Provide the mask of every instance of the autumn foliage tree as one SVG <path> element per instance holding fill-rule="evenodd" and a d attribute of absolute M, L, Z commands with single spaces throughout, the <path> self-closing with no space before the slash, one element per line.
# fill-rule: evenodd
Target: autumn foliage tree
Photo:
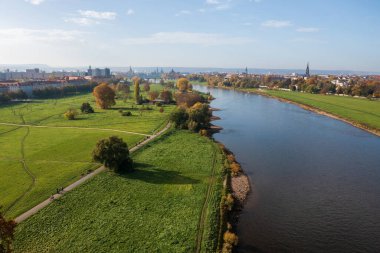
<path fill-rule="evenodd" d="M 115 99 L 115 93 L 113 89 L 107 84 L 106 83 L 102 83 L 94 88 L 93 94 L 95 98 L 96 102 L 97 105 L 102 109 L 107 109 L 116 104 Z"/>
<path fill-rule="evenodd" d="M 179 79 L 178 79 L 177 83 L 177 87 L 179 91 L 184 92 L 185 92 L 189 89 L 190 85 L 189 80 L 186 78 L 181 78 Z"/>
<path fill-rule="evenodd" d="M 133 78 L 134 86 L 134 96 L 136 103 L 136 104 L 140 104 L 141 103 L 140 90 L 140 78 L 136 77 Z"/>
<path fill-rule="evenodd" d="M 12 251 L 12 242 L 14 238 L 14 234 L 16 226 L 16 223 L 12 220 L 6 220 L 2 213 L 0 211 L 0 253 L 11 253 Z"/>
<path fill-rule="evenodd" d="M 163 90 L 162 92 L 161 90 L 160 97 L 163 101 L 164 100 L 165 103 L 168 103 L 172 101 L 173 97 L 172 92 L 168 90 Z"/>

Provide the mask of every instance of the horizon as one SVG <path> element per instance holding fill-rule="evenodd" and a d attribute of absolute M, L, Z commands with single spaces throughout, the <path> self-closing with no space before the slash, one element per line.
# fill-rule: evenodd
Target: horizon
<path fill-rule="evenodd" d="M 268 0 L 200 0 L 188 2 L 182 2 L 166 0 L 151 8 L 156 3 L 150 0 L 122 2 L 114 0 L 107 1 L 107 7 L 103 3 L 86 0 L 5 0 L 0 3 L 0 12 L 3 21 L 0 25 L 0 34 L 5 38 L 0 41 L 1 64 L 30 64 L 30 62 L 42 62 L 58 68 L 67 68 L 73 66 L 110 66 L 195 66 L 183 68 L 221 68 L 282 69 L 303 69 L 307 62 L 312 62 L 313 69 L 328 71 L 347 71 L 380 73 L 380 53 L 377 49 L 380 40 L 376 33 L 380 24 L 380 19 L 376 12 L 380 7 L 379 1 L 369 0 L 364 2 L 338 0 L 332 3 L 326 0 L 316 2 Z"/>

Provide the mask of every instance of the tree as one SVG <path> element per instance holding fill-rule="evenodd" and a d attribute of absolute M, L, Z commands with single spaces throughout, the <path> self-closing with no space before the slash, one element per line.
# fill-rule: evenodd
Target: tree
<path fill-rule="evenodd" d="M 84 103 L 82 104 L 80 109 L 82 113 L 86 113 L 86 114 L 90 113 L 94 113 L 94 110 L 89 103 Z"/>
<path fill-rule="evenodd" d="M 144 91 L 146 92 L 150 91 L 150 86 L 148 82 L 145 82 L 144 85 Z"/>
<path fill-rule="evenodd" d="M 172 92 L 171 92 L 168 90 L 163 90 L 162 92 L 161 90 L 160 97 L 163 101 L 164 100 L 165 103 L 167 103 L 171 102 L 173 98 L 171 97 L 173 97 Z"/>
<path fill-rule="evenodd" d="M 159 93 L 158 91 L 151 91 L 153 92 L 149 92 L 148 96 L 149 94 L 149 99 L 152 101 L 154 101 L 157 97 L 158 99 Z"/>
<path fill-rule="evenodd" d="M 116 104 L 115 99 L 115 93 L 113 89 L 107 84 L 106 83 L 102 83 L 94 88 L 93 94 L 95 98 L 96 102 L 97 105 L 102 109 L 107 109 Z"/>
<path fill-rule="evenodd" d="M 133 78 L 134 86 L 134 95 L 136 103 L 136 104 L 140 104 L 141 103 L 140 90 L 140 78 L 136 77 Z"/>
<path fill-rule="evenodd" d="M 12 220 L 6 220 L 2 213 L 0 211 L 0 253 L 11 253 L 12 251 L 12 242 L 14 238 L 14 233 L 16 226 L 16 222 Z"/>
<path fill-rule="evenodd" d="M 177 87 L 179 91 L 184 92 L 186 92 L 189 88 L 189 80 L 186 78 L 182 78 L 178 79 L 177 83 Z"/>
<path fill-rule="evenodd" d="M 129 155 L 129 150 L 127 145 L 122 139 L 115 136 L 111 136 L 111 137 L 104 139 L 98 141 L 95 148 L 92 153 L 93 160 L 102 163 L 106 167 L 119 173 L 124 172 L 131 171 L 133 168 L 133 162 Z"/>
<path fill-rule="evenodd" d="M 176 128 L 183 129 L 187 128 L 187 122 L 189 118 L 189 115 L 184 108 L 177 107 L 171 114 L 170 117 L 170 122 L 171 120 L 174 124 Z"/>
<path fill-rule="evenodd" d="M 78 112 L 74 109 L 69 109 L 68 111 L 64 113 L 64 117 L 69 120 L 75 120 L 75 119 L 78 114 Z"/>

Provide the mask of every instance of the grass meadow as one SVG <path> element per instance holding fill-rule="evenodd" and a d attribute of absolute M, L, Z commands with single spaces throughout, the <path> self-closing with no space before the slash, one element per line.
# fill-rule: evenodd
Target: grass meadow
<path fill-rule="evenodd" d="M 118 175 L 111 172 L 103 172 L 64 196 L 19 225 L 17 229 L 15 245 L 15 252 L 194 252 L 199 231 L 203 231 L 201 235 L 202 239 L 201 252 L 209 252 L 214 251 L 216 246 L 215 235 L 218 230 L 218 218 L 223 165 L 222 160 L 222 155 L 216 145 L 210 139 L 185 131 L 171 131 L 132 155 L 133 160 L 136 164 L 136 171 L 125 175 Z M 209 187 L 211 187 L 210 196 L 205 196 Z M 199 223 L 203 214 L 206 222 Z"/>
<path fill-rule="evenodd" d="M 269 90 L 264 90 L 263 92 L 276 97 L 282 98 L 302 104 L 313 107 L 332 114 L 366 126 L 375 129 L 380 130 L 380 101 L 371 101 L 367 99 L 348 97 L 329 95 L 312 94 L 308 93 L 293 92 Z"/>
<path fill-rule="evenodd" d="M 100 164 L 94 164 L 91 160 L 91 151 L 99 139 L 108 137 L 112 135 L 116 135 L 124 139 L 131 148 L 146 136 L 120 132 L 110 131 L 109 129 L 147 134 L 151 134 L 163 127 L 166 123 L 173 106 L 164 106 L 164 112 L 160 113 L 159 108 L 152 106 L 152 110 L 139 110 L 140 106 L 135 105 L 133 99 L 118 100 L 116 105 L 108 110 L 95 109 L 94 114 L 80 114 L 76 120 L 66 120 L 62 114 L 70 108 L 74 108 L 78 110 L 83 102 L 88 102 L 95 108 L 95 104 L 92 94 L 87 94 L 57 99 L 36 100 L 26 103 L 19 103 L 0 107 L 0 123 L 7 123 L 33 125 L 29 127 L 21 126 L 0 125 L 0 204 L 7 217 L 13 218 L 34 206 L 48 197 L 60 187 L 64 187 L 80 178 L 81 174 L 88 170 L 97 168 Z M 119 110 L 133 112 L 131 117 L 121 116 Z M 32 126 L 47 126 L 50 128 L 40 128 Z M 75 127 L 73 128 L 56 128 L 58 127 Z"/>

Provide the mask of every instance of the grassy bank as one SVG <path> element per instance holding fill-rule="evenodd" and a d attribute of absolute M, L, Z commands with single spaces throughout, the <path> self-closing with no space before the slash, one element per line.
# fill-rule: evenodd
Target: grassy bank
<path fill-rule="evenodd" d="M 292 92 L 272 90 L 262 90 L 260 93 L 294 102 L 303 105 L 328 113 L 350 122 L 358 126 L 368 130 L 373 130 L 379 134 L 380 132 L 380 101 L 371 101 L 366 99 L 329 95 L 312 94 L 308 93 Z M 244 91 L 250 91 L 257 92 L 257 89 L 241 89 Z"/>
<path fill-rule="evenodd" d="M 210 140 L 204 137 L 184 131 L 175 131 L 158 139 L 133 155 L 133 159 L 136 163 L 136 171 L 131 174 L 122 176 L 107 172 L 99 175 L 55 202 L 18 226 L 15 244 L 16 252 L 179 252 L 192 252 L 197 249 L 197 238 L 202 237 L 200 252 L 209 252 L 215 250 L 219 222 L 218 218 L 221 186 L 222 182 L 223 158 L 219 148 Z M 199 235 L 200 230 L 204 231 Z"/>
<path fill-rule="evenodd" d="M 7 217 L 14 217 L 31 208 L 54 193 L 57 188 L 66 186 L 80 178 L 87 170 L 96 168 L 100 165 L 91 162 L 91 151 L 99 139 L 115 135 L 124 139 L 131 148 L 146 136 L 131 133 L 110 131 L 116 130 L 146 134 L 151 134 L 159 128 L 163 127 L 173 106 L 165 106 L 163 113 L 159 112 L 159 107 L 151 106 L 152 110 L 140 111 L 141 106 L 136 106 L 131 98 L 126 101 L 118 100 L 116 105 L 110 110 L 95 109 L 95 113 L 91 114 L 80 114 L 77 120 L 66 120 L 63 116 L 64 112 L 71 108 L 79 109 L 82 102 L 88 102 L 95 108 L 95 104 L 91 94 L 87 94 L 57 99 L 36 100 L 32 102 L 7 105 L 0 108 L 0 123 L 22 124 L 33 125 L 29 127 L 22 126 L 0 125 L 0 178 L 0 204 Z M 126 111 L 131 111 L 133 115 L 129 117 L 121 116 L 119 110 Z M 49 128 L 39 128 L 34 126 L 46 126 Z M 57 127 L 73 127 L 63 129 Z"/>

